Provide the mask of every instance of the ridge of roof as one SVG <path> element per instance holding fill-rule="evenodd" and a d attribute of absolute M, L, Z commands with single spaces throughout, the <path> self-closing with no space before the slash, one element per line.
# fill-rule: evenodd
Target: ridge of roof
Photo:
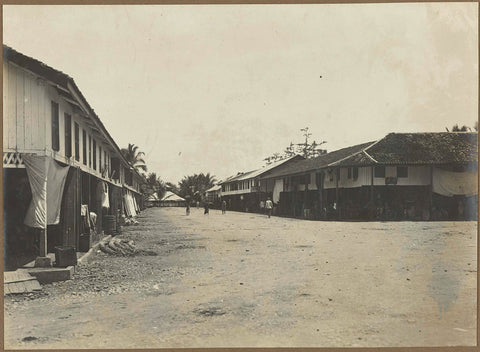
<path fill-rule="evenodd" d="M 337 161 L 342 158 L 349 157 L 353 154 L 357 154 L 361 152 L 364 148 L 375 142 L 371 141 L 369 142 L 363 143 L 352 146 L 341 148 L 336 150 L 319 156 L 315 158 L 309 159 L 303 159 L 289 165 L 277 172 L 275 172 L 263 178 L 271 178 L 278 177 L 288 175 L 293 175 L 300 174 L 311 171 L 316 170 L 327 167 L 332 163 Z"/>
<path fill-rule="evenodd" d="M 357 154 L 334 164 L 337 166 L 364 166 L 376 164 L 392 165 L 393 164 L 440 164 L 463 163 L 469 163 L 477 161 L 478 157 L 478 132 L 420 132 L 418 133 L 390 133 L 373 145 L 363 151 L 363 153 L 368 159 L 363 158 Z"/>
<path fill-rule="evenodd" d="M 245 172 L 241 172 L 237 173 L 237 175 L 229 177 L 218 183 L 223 184 L 236 181 L 244 180 L 249 178 L 256 177 L 277 167 L 280 166 L 286 162 L 290 161 L 296 158 L 303 158 L 300 154 L 296 154 L 292 156 L 285 159 L 279 160 L 272 163 L 268 165 L 266 165 L 261 168 Z M 303 160 L 305 159 L 298 159 Z"/>

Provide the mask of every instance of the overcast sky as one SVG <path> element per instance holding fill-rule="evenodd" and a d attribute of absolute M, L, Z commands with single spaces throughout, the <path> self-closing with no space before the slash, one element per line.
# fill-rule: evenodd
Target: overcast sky
<path fill-rule="evenodd" d="M 472 126 L 478 115 L 478 5 L 474 3 L 435 4 L 286 5 L 152 6 L 4 6 L 4 43 L 71 76 L 120 147 L 133 143 L 146 153 L 147 166 L 164 180 L 176 183 L 185 175 L 208 171 L 220 179 L 236 173 L 262 167 L 264 158 L 303 138 L 299 129 L 308 126 L 317 141 L 326 140 L 328 151 L 381 138 L 389 132 L 411 132 L 442 131 L 456 123 Z"/>

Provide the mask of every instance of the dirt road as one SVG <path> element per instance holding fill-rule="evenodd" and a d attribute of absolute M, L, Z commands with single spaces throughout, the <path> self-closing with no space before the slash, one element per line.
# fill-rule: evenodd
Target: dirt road
<path fill-rule="evenodd" d="M 190 216 L 186 217 L 182 208 L 152 208 L 139 215 L 139 225 L 125 228 L 121 238 L 134 240 L 137 247 L 157 253 L 132 257 L 115 257 L 100 253 L 88 264 L 79 266 L 74 280 L 45 286 L 41 297 L 6 297 L 5 302 L 5 348 L 108 348 L 296 346 L 300 347 L 474 345 L 476 341 L 476 222 L 387 222 L 357 223 L 315 222 L 242 213 L 211 211 L 210 215 L 203 216 L 203 210 L 193 208 Z"/>

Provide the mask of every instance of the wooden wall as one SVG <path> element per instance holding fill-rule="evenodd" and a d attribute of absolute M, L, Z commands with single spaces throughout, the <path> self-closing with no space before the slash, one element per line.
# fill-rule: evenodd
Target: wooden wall
<path fill-rule="evenodd" d="M 46 116 L 50 109 L 49 105 L 50 103 L 46 97 L 45 82 L 36 78 L 33 74 L 21 69 L 5 60 L 3 66 L 3 99 L 4 104 L 3 129 L 3 149 L 13 151 L 37 152 L 45 149 Z"/>
<path fill-rule="evenodd" d="M 104 151 L 107 151 L 107 166 L 111 165 L 112 147 L 98 136 L 87 123 L 87 118 L 61 97 L 53 86 L 44 79 L 33 74 L 5 60 L 3 66 L 3 96 L 4 100 L 3 145 L 4 152 L 15 151 L 22 153 L 31 153 L 46 152 L 52 155 L 55 159 L 64 163 L 78 167 L 85 171 L 100 177 L 100 166 L 105 167 Z M 59 105 L 59 151 L 52 151 L 52 121 L 51 106 L 52 100 Z M 65 154 L 65 112 L 71 116 L 71 144 L 72 156 L 68 159 Z M 96 169 L 89 167 L 88 136 L 92 136 L 96 141 Z M 79 161 L 75 161 L 75 123 L 79 124 Z M 83 142 L 82 133 L 84 129 L 87 134 L 87 165 L 83 165 Z M 102 165 L 99 164 L 100 149 L 102 153 Z"/>

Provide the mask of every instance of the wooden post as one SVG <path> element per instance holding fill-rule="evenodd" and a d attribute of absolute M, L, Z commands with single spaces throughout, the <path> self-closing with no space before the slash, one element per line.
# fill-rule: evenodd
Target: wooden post
<path fill-rule="evenodd" d="M 91 176 L 88 172 L 88 206 L 90 212 L 91 210 Z"/>
<path fill-rule="evenodd" d="M 433 195 L 433 165 L 431 165 L 430 168 L 430 182 L 428 198 L 429 217 L 429 220 L 432 219 L 432 211 L 433 203 L 432 205 Z"/>
<path fill-rule="evenodd" d="M 305 209 L 306 209 L 307 201 L 308 188 L 310 181 L 310 174 L 308 174 L 307 177 L 304 178 L 305 186 L 304 192 L 303 207 L 303 217 L 306 218 L 306 214 Z"/>
<path fill-rule="evenodd" d="M 336 218 L 339 219 L 340 217 L 339 197 L 339 190 L 338 185 L 339 187 L 340 169 L 336 167 L 335 171 L 336 187 L 335 191 L 336 203 Z"/>
<path fill-rule="evenodd" d="M 293 212 L 293 217 L 296 217 L 296 198 L 297 192 L 295 179 L 293 176 L 291 179 L 291 183 L 293 190 L 292 198 Z"/>
<path fill-rule="evenodd" d="M 325 196 L 324 191 L 325 193 L 324 187 L 325 173 L 322 171 L 320 175 L 320 193 L 319 191 L 320 197 L 320 208 L 321 213 L 320 213 L 322 217 L 325 215 L 323 211 L 324 211 L 325 205 Z"/>
<path fill-rule="evenodd" d="M 371 166 L 371 178 L 370 195 L 370 200 L 373 204 L 374 198 L 374 166 Z"/>
<path fill-rule="evenodd" d="M 48 164 L 48 157 L 45 156 L 45 173 L 43 185 L 45 192 L 45 202 L 44 206 L 45 210 L 45 217 L 43 227 L 39 232 L 40 241 L 39 246 L 39 256 L 35 260 L 35 267 L 48 267 L 52 266 L 51 260 L 47 255 L 48 251 L 47 232 L 47 216 L 48 212 L 47 205 L 47 186 Z"/>
<path fill-rule="evenodd" d="M 48 179 L 47 181 L 48 169 L 48 157 L 44 157 L 45 167 L 45 177 L 43 186 L 45 190 L 45 202 L 44 206 L 45 210 L 45 217 L 44 228 L 40 230 L 40 257 L 47 257 L 48 247 L 47 232 L 48 234 L 47 225 L 48 214 L 47 203 L 47 185 Z"/>
<path fill-rule="evenodd" d="M 40 249 L 39 256 L 42 257 L 46 257 L 47 255 L 47 230 L 46 228 L 44 229 L 40 229 L 40 238 L 39 251 Z"/>

